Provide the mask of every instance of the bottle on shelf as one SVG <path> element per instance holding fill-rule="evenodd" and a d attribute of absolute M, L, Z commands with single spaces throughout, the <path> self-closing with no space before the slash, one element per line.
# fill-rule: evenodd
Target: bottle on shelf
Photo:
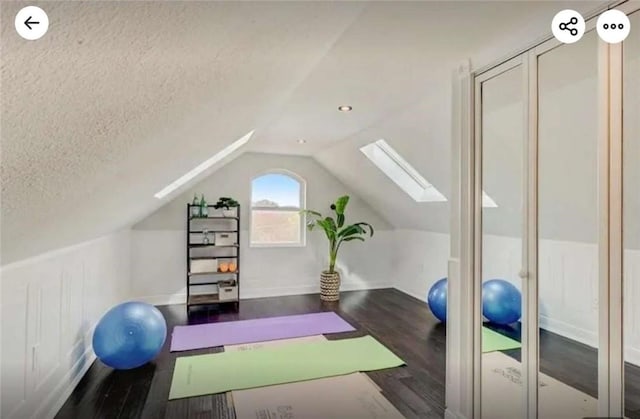
<path fill-rule="evenodd" d="M 191 216 L 194 217 L 199 217 L 200 215 L 200 207 L 197 196 L 195 193 L 194 196 L 192 203 L 191 212 Z"/>
<path fill-rule="evenodd" d="M 207 229 L 203 230 L 203 244 L 206 245 L 210 244 L 208 233 L 209 233 Z"/>
<path fill-rule="evenodd" d="M 203 194 L 202 194 L 200 202 L 200 214 L 199 212 L 200 217 L 208 217 L 208 207 L 207 203 Z"/>

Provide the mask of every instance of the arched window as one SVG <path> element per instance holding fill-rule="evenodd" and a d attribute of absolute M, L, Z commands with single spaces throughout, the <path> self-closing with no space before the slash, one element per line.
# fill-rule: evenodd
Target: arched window
<path fill-rule="evenodd" d="M 251 186 L 251 211 L 250 242 L 251 246 L 260 247 L 272 247 L 305 246 L 304 216 L 300 214 L 300 210 L 305 208 L 305 182 L 295 174 L 284 171 L 270 171 L 253 179 Z"/>

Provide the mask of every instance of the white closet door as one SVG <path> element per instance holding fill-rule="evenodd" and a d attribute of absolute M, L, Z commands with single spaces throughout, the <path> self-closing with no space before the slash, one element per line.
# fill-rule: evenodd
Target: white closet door
<path fill-rule="evenodd" d="M 599 276 L 598 131 L 598 35 L 593 29 L 576 43 L 558 46 L 537 56 L 538 207 L 538 307 L 540 332 L 539 345 L 538 418 L 577 418 L 597 416 L 598 380 Z"/>

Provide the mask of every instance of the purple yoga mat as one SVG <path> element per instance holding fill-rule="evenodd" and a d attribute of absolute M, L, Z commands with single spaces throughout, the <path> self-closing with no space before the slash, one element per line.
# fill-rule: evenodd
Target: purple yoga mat
<path fill-rule="evenodd" d="M 344 332 L 356 330 L 350 324 L 333 312 L 316 313 L 236 321 L 174 327 L 172 334 L 171 351 L 182 351 L 228 345 L 249 343 L 301 337 L 331 333 Z"/>

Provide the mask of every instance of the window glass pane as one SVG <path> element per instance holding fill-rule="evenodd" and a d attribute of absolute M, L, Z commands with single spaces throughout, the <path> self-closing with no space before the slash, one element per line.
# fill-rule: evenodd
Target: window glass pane
<path fill-rule="evenodd" d="M 292 177 L 282 174 L 277 174 L 273 173 L 258 177 L 252 181 L 252 206 L 265 207 L 291 207 L 300 208 L 300 183 Z"/>
<path fill-rule="evenodd" d="M 253 244 L 284 244 L 299 243 L 301 236 L 301 225 L 300 214 L 296 211 L 252 210 L 251 240 Z"/>
<path fill-rule="evenodd" d="M 585 34 L 579 42 L 562 45 L 540 56 L 538 64 L 539 101 L 538 212 L 538 269 L 540 337 L 539 418 L 580 418 L 597 416 L 598 378 L 598 350 L 599 285 L 598 280 L 598 141 L 598 36 L 594 30 Z"/>

